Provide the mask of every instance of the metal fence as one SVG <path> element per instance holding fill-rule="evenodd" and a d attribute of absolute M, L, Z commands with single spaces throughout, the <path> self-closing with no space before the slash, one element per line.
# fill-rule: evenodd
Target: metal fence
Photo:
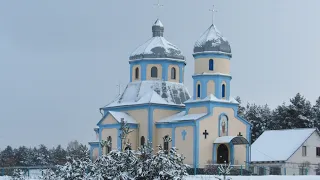
<path fill-rule="evenodd" d="M 21 170 L 26 177 L 32 177 L 36 178 L 44 174 L 42 174 L 42 173 L 44 169 L 53 169 L 56 167 L 52 166 L 27 166 L 29 167 L 23 166 L 16 166 L 14 167 L 0 167 L 0 176 L 13 176 L 15 170 Z"/>

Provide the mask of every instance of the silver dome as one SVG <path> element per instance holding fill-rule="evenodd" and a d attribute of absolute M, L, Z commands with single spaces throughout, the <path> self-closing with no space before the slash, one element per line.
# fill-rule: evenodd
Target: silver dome
<path fill-rule="evenodd" d="M 218 29 L 217 29 L 215 25 L 212 24 L 203 34 L 196 42 L 194 46 L 194 53 L 209 52 L 213 52 L 217 53 L 224 54 L 231 56 L 231 48 L 229 43 L 225 37 L 224 38 Z"/>
<path fill-rule="evenodd" d="M 153 37 L 146 42 L 142 45 L 137 48 L 130 56 L 129 58 L 130 60 L 134 60 L 146 58 L 168 58 L 172 59 L 185 60 L 185 58 L 179 48 L 168 41 L 163 37 L 164 30 L 164 26 L 163 25 L 159 19 L 157 19 L 155 23 L 154 23 L 152 27 L 152 31 Z"/>

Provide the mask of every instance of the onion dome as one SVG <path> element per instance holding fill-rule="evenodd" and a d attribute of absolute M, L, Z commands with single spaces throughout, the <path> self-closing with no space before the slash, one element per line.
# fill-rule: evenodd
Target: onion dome
<path fill-rule="evenodd" d="M 152 58 L 150 59 L 157 58 L 167 58 L 181 60 L 185 60 L 185 58 L 179 48 L 168 41 L 163 37 L 164 30 L 164 26 L 163 25 L 159 19 L 157 19 L 153 25 L 152 28 L 152 35 L 154 36 L 142 45 L 137 48 L 130 56 L 129 60 L 134 60 L 146 58 Z"/>
<path fill-rule="evenodd" d="M 231 56 L 231 48 L 229 43 L 225 37 L 224 38 L 218 29 L 217 29 L 215 25 L 212 24 L 203 34 L 196 42 L 194 46 L 194 53 L 211 52 L 222 54 L 225 54 Z"/>

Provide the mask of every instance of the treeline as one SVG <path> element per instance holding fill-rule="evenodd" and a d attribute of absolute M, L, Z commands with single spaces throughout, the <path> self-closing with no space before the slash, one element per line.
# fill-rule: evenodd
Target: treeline
<path fill-rule="evenodd" d="M 0 167 L 26 166 L 47 166 L 62 165 L 67 162 L 67 157 L 80 158 L 84 158 L 89 157 L 89 152 L 87 147 L 77 141 L 73 141 L 68 144 L 66 150 L 60 145 L 49 150 L 45 145 L 41 145 L 37 147 L 30 148 L 23 146 L 14 149 L 10 146 L 7 146 L 4 150 L 0 151 Z"/>
<path fill-rule="evenodd" d="M 236 99 L 240 103 L 238 111 L 239 115 L 248 120 L 252 125 L 252 143 L 266 130 L 292 129 L 297 128 L 320 128 L 320 97 L 316 100 L 314 105 L 299 93 L 297 93 L 296 96 L 290 99 L 289 103 L 284 103 L 278 106 L 274 109 L 270 109 L 269 105 L 258 105 L 249 103 L 245 106 L 241 105 L 241 100 L 238 96 Z"/>

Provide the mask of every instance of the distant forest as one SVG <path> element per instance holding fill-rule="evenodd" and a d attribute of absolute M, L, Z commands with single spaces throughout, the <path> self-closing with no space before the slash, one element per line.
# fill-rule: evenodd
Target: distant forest
<path fill-rule="evenodd" d="M 245 105 L 241 104 L 241 100 L 239 96 L 235 99 L 240 103 L 238 111 L 239 115 L 249 121 L 252 125 L 252 143 L 266 130 L 292 129 L 297 128 L 320 128 L 320 97 L 316 100 L 314 106 L 299 93 L 298 93 L 288 103 L 284 103 L 278 106 L 274 109 L 270 109 L 269 105 L 258 105 L 249 103 Z M 0 152 L 0 167 L 25 166 L 43 166 L 62 165 L 67 162 L 67 157 L 76 158 L 84 158 L 89 156 L 88 147 L 76 141 L 74 141 L 69 143 L 66 149 L 63 149 L 60 145 L 49 150 L 45 145 L 40 145 L 39 147 L 29 148 L 22 146 L 16 149 L 8 146 Z"/>
<path fill-rule="evenodd" d="M 267 105 L 248 104 L 244 106 L 241 103 L 240 96 L 235 99 L 240 103 L 238 111 L 239 115 L 249 121 L 252 125 L 252 143 L 266 130 L 294 129 L 295 128 L 320 128 L 320 97 L 316 100 L 314 105 L 311 104 L 310 101 L 306 100 L 304 96 L 298 93 L 294 97 L 290 99 L 289 103 L 284 103 L 278 106 L 274 109 L 272 109 Z"/>
<path fill-rule="evenodd" d="M 29 148 L 22 146 L 14 150 L 10 145 L 0 152 L 0 167 L 26 166 L 45 166 L 64 165 L 67 161 L 67 157 L 76 158 L 74 159 L 89 157 L 88 147 L 82 144 L 77 141 L 71 141 L 65 150 L 60 144 L 56 148 L 49 149 L 44 145 L 40 145 L 39 147 Z"/>

